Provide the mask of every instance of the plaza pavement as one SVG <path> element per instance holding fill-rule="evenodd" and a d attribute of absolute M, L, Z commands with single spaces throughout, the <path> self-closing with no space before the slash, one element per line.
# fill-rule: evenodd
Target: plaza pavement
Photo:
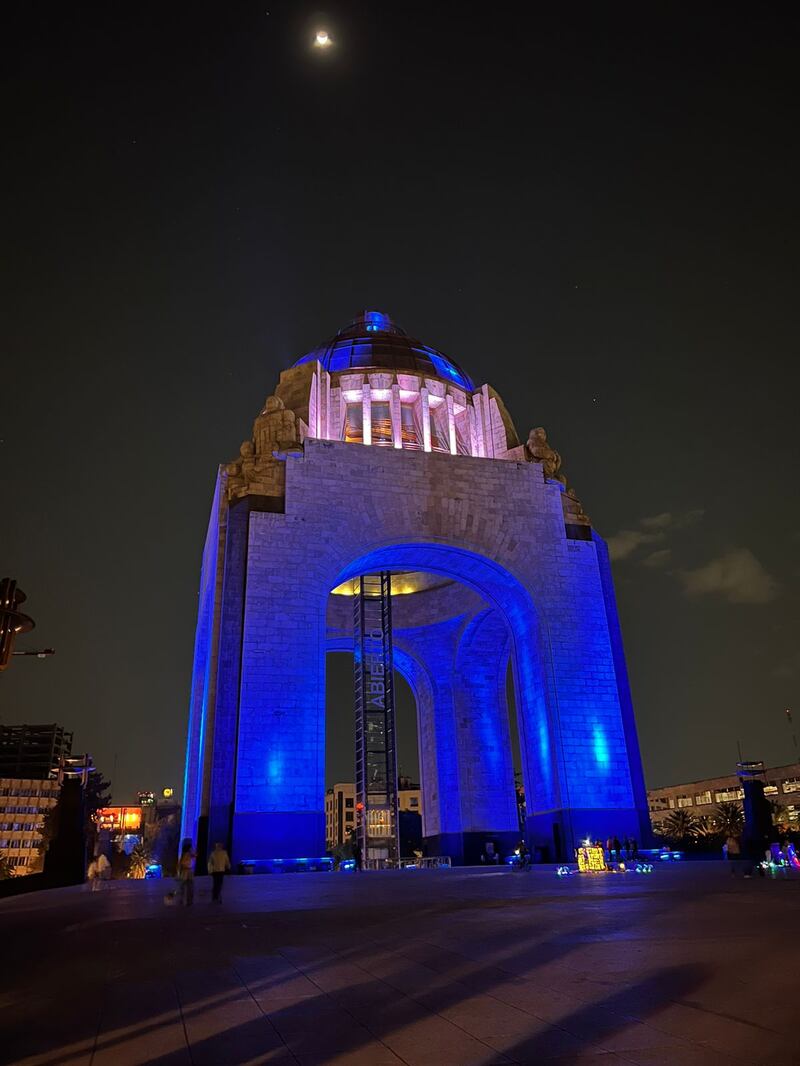
<path fill-rule="evenodd" d="M 73 888 L 0 900 L 0 1061 L 25 1066 L 95 1066 L 337 1063 L 346 1066 L 479 1066 L 509 1062 L 648 1066 L 800 1063 L 800 982 L 800 878 L 733 880 L 719 862 L 657 867 L 653 874 L 556 877 L 552 867 L 525 873 L 502 869 L 233 877 L 227 880 L 223 906 L 209 903 L 210 878 L 199 879 L 193 908 L 164 907 L 165 882 L 118 882 L 95 894 Z"/>

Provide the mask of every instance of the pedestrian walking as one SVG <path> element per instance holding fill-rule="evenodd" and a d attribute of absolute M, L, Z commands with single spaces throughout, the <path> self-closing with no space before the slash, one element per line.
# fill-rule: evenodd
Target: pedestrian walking
<path fill-rule="evenodd" d="M 615 836 L 613 839 L 613 847 L 618 863 L 621 859 L 622 855 L 621 850 L 622 846 L 618 837 Z"/>
<path fill-rule="evenodd" d="M 110 880 L 112 871 L 110 862 L 106 855 L 101 852 L 96 859 L 98 879 L 102 884 Z"/>
<path fill-rule="evenodd" d="M 727 837 L 725 848 L 726 856 L 730 864 L 730 872 L 732 876 L 736 876 L 737 869 L 741 861 L 741 848 L 739 838 L 732 834 Z"/>
<path fill-rule="evenodd" d="M 87 870 L 87 878 L 89 882 L 91 892 L 98 891 L 100 886 L 99 875 L 96 859 L 92 859 Z"/>
<path fill-rule="evenodd" d="M 207 864 L 209 873 L 212 877 L 212 902 L 221 904 L 221 893 L 225 874 L 231 870 L 230 858 L 222 842 L 216 842 Z"/>
<path fill-rule="evenodd" d="M 194 862 L 196 855 L 192 847 L 192 842 L 190 838 L 186 838 L 182 844 L 178 867 L 179 890 L 181 902 L 186 906 L 193 905 L 194 887 Z"/>

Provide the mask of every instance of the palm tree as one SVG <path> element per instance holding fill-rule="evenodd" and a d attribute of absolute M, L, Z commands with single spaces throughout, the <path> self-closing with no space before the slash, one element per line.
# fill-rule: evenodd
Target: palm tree
<path fill-rule="evenodd" d="M 673 842 L 682 843 L 698 835 L 698 824 L 696 818 L 686 809 L 675 809 L 660 824 L 659 829 L 662 835 Z"/>
<path fill-rule="evenodd" d="M 144 879 L 146 874 L 146 870 L 151 861 L 152 857 L 149 848 L 143 843 L 139 843 L 130 851 L 130 863 L 127 877 L 134 879 Z"/>
<path fill-rule="evenodd" d="M 699 815 L 695 821 L 695 828 L 696 834 L 700 837 L 706 838 L 715 837 L 718 833 L 717 827 L 712 817 L 708 815 Z"/>
<path fill-rule="evenodd" d="M 739 803 L 732 801 L 719 803 L 714 814 L 714 822 L 718 831 L 723 837 L 736 836 L 740 835 L 744 827 L 744 819 L 743 810 Z"/>

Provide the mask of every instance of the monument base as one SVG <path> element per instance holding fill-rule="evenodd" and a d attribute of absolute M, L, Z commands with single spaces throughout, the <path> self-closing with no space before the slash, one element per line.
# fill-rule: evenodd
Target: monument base
<path fill-rule="evenodd" d="M 326 854 L 325 837 L 325 811 L 313 812 L 247 812 L 234 815 L 233 835 L 234 847 L 232 861 L 234 865 L 244 861 L 281 858 L 317 858 Z"/>

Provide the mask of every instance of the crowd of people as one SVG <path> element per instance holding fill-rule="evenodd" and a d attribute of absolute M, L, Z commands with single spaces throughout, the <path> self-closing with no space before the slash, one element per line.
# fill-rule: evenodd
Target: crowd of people
<path fill-rule="evenodd" d="M 638 843 L 636 839 L 631 837 L 625 837 L 622 842 L 617 836 L 607 838 L 605 845 L 605 851 L 608 862 L 636 861 L 638 858 Z"/>

